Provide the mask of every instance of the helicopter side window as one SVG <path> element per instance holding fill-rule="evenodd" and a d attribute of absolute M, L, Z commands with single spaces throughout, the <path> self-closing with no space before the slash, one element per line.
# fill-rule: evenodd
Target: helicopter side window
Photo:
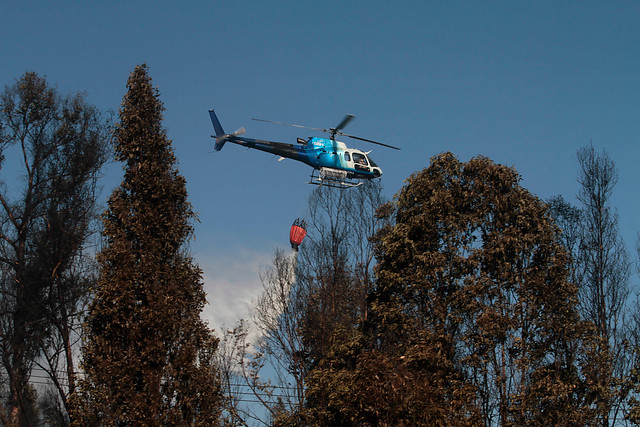
<path fill-rule="evenodd" d="M 367 165 L 366 156 L 365 158 L 364 154 L 358 153 L 353 153 L 353 158 L 354 162 L 363 165 Z"/>
<path fill-rule="evenodd" d="M 349 162 L 350 160 L 350 155 L 347 151 L 346 153 L 345 151 L 344 156 L 345 161 Z"/>

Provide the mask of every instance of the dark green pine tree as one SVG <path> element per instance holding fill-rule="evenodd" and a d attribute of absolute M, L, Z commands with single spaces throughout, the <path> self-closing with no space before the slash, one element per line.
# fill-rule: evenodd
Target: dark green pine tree
<path fill-rule="evenodd" d="M 206 301 L 201 279 L 201 272 L 186 252 L 185 243 L 192 234 L 191 222 L 195 215 L 187 199 L 185 180 L 177 171 L 174 153 L 161 122 L 164 108 L 148 74 L 146 64 L 135 68 L 129 78 L 115 133 L 116 159 L 126 163 L 124 180 L 111 196 L 103 219 L 105 246 L 98 256 L 100 275 L 96 297 L 90 306 L 83 351 L 86 379 L 78 408 L 84 423 L 91 425 L 212 425 L 219 419 L 221 402 L 219 375 L 212 359 L 219 342 L 199 316 Z"/>

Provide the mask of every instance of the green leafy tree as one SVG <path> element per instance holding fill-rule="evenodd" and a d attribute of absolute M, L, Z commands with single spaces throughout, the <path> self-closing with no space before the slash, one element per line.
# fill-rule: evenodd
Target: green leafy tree
<path fill-rule="evenodd" d="M 377 284 L 370 297 L 369 318 L 356 333 L 335 334 L 330 353 L 309 376 L 309 408 L 319 424 L 362 425 L 522 425 L 532 423 L 548 425 L 584 425 L 592 419 L 589 361 L 576 348 L 591 346 L 589 325 L 580 321 L 577 309 L 577 289 L 568 279 L 568 257 L 545 205 L 519 185 L 518 173 L 481 157 L 462 164 L 450 152 L 434 157 L 429 167 L 411 176 L 394 201 L 379 210 L 379 215 L 393 221 L 376 236 Z"/>
<path fill-rule="evenodd" d="M 129 77 L 115 133 L 116 159 L 125 162 L 125 179 L 111 196 L 103 219 L 105 246 L 98 256 L 100 271 L 97 293 L 90 306 L 83 349 L 85 376 L 79 410 L 83 415 L 82 422 L 92 425 L 212 425 L 219 420 L 221 400 L 219 375 L 213 360 L 218 341 L 199 316 L 206 301 L 199 271 L 186 251 L 185 244 L 192 233 L 191 223 L 195 216 L 188 201 L 185 180 L 177 171 L 175 155 L 161 123 L 163 106 L 148 74 L 146 64 L 135 68 Z"/>
<path fill-rule="evenodd" d="M 80 324 L 82 307 L 94 282 L 90 263 L 83 252 L 93 232 L 96 215 L 97 182 L 101 168 L 107 159 L 108 124 L 96 108 L 88 104 L 82 94 L 63 96 L 36 73 L 27 72 L 13 85 L 6 88 L 0 99 L 0 163 L 8 159 L 19 166 L 21 178 L 16 185 L 3 169 L 3 182 L 0 193 L 0 355 L 9 383 L 9 422 L 13 425 L 27 425 L 34 423 L 35 412 L 31 410 L 37 392 L 27 384 L 35 362 L 48 372 L 64 407 L 76 383 L 73 350 L 74 337 Z"/>

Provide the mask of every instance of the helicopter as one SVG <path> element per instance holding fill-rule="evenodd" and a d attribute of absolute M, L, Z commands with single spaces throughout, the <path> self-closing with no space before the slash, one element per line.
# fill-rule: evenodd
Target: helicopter
<path fill-rule="evenodd" d="M 274 154 L 280 156 L 279 161 L 288 158 L 305 163 L 313 168 L 309 184 L 322 185 L 343 189 L 361 185 L 363 180 L 378 178 L 382 175 L 382 170 L 372 159 L 367 152 L 347 147 L 345 143 L 336 140 L 336 134 L 398 150 L 399 148 L 371 140 L 347 134 L 341 131 L 355 116 L 349 114 L 334 128 L 326 129 L 314 128 L 293 124 L 260 119 L 253 120 L 311 129 L 328 133 L 330 138 L 311 137 L 307 139 L 297 138 L 297 145 L 242 137 L 245 132 L 244 126 L 233 133 L 225 133 L 214 110 L 210 108 L 209 113 L 215 132 L 212 136 L 215 140 L 214 150 L 219 152 L 227 141 L 246 147 Z"/>

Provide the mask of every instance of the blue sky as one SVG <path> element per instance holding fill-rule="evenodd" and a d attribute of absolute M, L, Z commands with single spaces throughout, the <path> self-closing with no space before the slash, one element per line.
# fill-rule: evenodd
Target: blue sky
<path fill-rule="evenodd" d="M 12 84 L 24 71 L 37 71 L 62 91 L 87 91 L 89 101 L 101 108 L 117 111 L 126 89 L 126 80 L 135 65 L 146 62 L 166 108 L 164 124 L 173 143 L 194 206 L 200 217 L 191 251 L 204 271 L 210 302 L 206 315 L 216 328 L 246 314 L 246 305 L 261 287 L 258 272 L 267 266 L 276 247 L 287 249 L 290 223 L 305 212 L 306 198 L 314 187 L 306 184 L 310 170 L 307 166 L 229 144 L 220 152 L 213 153 L 208 109 L 214 107 L 227 132 L 245 126 L 248 136 L 293 143 L 296 137 L 321 136 L 308 131 L 249 120 L 254 117 L 324 128 L 335 126 L 347 112 L 358 117 L 344 131 L 403 148 L 396 151 L 346 140 L 347 144 L 369 151 L 383 170 L 384 191 L 389 199 L 402 187 L 404 178 L 428 165 L 431 156 L 449 150 L 465 161 L 479 154 L 515 168 L 522 174 L 522 185 L 543 199 L 558 194 L 575 201 L 577 168 L 576 149 L 592 142 L 597 149 L 605 148 L 619 168 L 619 181 L 613 201 L 619 211 L 621 232 L 631 250 L 640 229 L 638 188 L 640 173 L 640 3 L 628 1 L 447 1 L 205 1 L 72 2 L 0 1 L 0 85 Z M 122 179 L 121 166 L 112 164 L 105 175 L 103 200 Z"/>

